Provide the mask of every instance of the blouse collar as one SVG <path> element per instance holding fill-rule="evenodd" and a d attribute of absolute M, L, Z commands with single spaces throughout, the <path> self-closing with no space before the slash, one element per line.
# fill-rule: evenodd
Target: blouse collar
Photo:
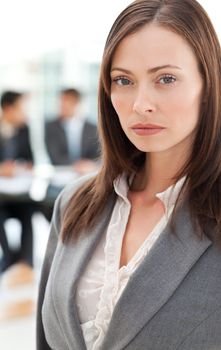
<path fill-rule="evenodd" d="M 185 175 L 178 181 L 174 184 L 170 186 L 164 191 L 157 193 L 156 192 L 156 197 L 160 199 L 164 205 L 166 213 L 174 206 L 182 187 L 186 179 Z M 113 183 L 115 192 L 119 196 L 127 203 L 129 203 L 128 196 L 128 189 L 129 191 L 128 180 L 127 175 L 124 173 L 116 178 Z M 129 180 L 129 183 L 131 183 L 133 179 L 134 175 L 132 175 Z"/>

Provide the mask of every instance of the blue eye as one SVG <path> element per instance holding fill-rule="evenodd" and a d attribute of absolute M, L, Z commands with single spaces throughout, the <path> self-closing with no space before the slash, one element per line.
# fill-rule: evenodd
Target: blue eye
<path fill-rule="evenodd" d="M 174 76 L 170 75 L 165 75 L 159 79 L 158 82 L 163 83 L 161 84 L 167 85 L 175 82 L 176 80 L 176 78 Z"/>
<path fill-rule="evenodd" d="M 124 77 L 116 77 L 118 78 L 114 78 L 113 81 L 114 82 L 118 85 L 123 86 L 132 85 L 132 82 L 128 79 Z"/>

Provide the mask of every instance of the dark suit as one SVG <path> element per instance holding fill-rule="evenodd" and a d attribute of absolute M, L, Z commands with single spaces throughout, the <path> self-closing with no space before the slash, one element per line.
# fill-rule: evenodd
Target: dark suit
<path fill-rule="evenodd" d="M 33 157 L 30 144 L 29 135 L 29 131 L 27 126 L 22 126 L 24 127 L 19 128 L 13 137 L 12 137 L 6 141 L 0 135 L 0 162 L 7 160 L 19 160 L 23 161 L 32 162 L 33 161 Z"/>
<path fill-rule="evenodd" d="M 33 264 L 33 235 L 31 219 L 34 209 L 29 203 L 12 201 L 6 201 L 0 198 L 0 244 L 2 247 L 4 258 L 2 265 L 2 270 L 4 270 L 14 262 L 21 259 L 31 265 Z M 25 126 L 18 129 L 14 135 L 10 139 L 5 139 L 0 135 L 0 163 L 9 160 L 17 160 L 29 162 L 32 162 L 33 160 L 29 138 L 29 132 L 27 126 Z M 16 257 L 10 250 L 8 245 L 6 233 L 4 229 L 4 224 L 5 220 L 12 217 L 16 218 L 20 221 L 22 229 L 21 240 L 21 247 Z"/>
<path fill-rule="evenodd" d="M 45 131 L 45 141 L 47 150 L 50 158 L 53 165 L 68 165 L 72 163 L 69 156 L 68 147 L 65 131 L 63 127 L 62 122 L 58 119 L 47 123 Z M 99 155 L 99 146 L 98 141 L 97 130 L 96 126 L 89 122 L 85 121 L 83 126 L 81 142 L 81 151 L 80 158 L 92 159 L 96 159 Z"/>

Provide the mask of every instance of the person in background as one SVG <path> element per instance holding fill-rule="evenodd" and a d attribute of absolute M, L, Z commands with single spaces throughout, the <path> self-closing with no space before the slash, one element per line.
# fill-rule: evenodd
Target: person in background
<path fill-rule="evenodd" d="M 32 274 L 33 258 L 33 231 L 31 218 L 34 211 L 31 204 L 21 201 L 6 200 L 0 196 L 0 208 L 1 212 L 0 219 L 0 242 L 3 253 L 3 259 L 1 263 L 1 271 L 7 270 L 8 274 L 11 274 L 11 282 L 17 283 L 17 279 L 25 280 L 31 278 Z M 26 95 L 16 91 L 6 91 L 2 94 L 0 102 L 1 103 L 0 130 L 0 176 L 7 177 L 12 177 L 19 172 L 25 171 L 32 167 L 33 157 L 30 142 L 25 110 L 26 104 Z M 21 240 L 19 250 L 15 252 L 11 250 L 8 244 L 4 224 L 8 218 L 17 218 L 21 224 Z M 7 269 L 15 263 L 12 270 Z"/>
<path fill-rule="evenodd" d="M 78 173 L 82 174 L 96 169 L 97 165 L 96 159 L 99 157 L 99 150 L 97 132 L 96 126 L 83 118 L 79 111 L 79 108 L 81 100 L 81 94 L 77 89 L 71 88 L 60 91 L 59 115 L 58 118 L 46 124 L 45 137 L 46 147 L 50 158 L 53 165 L 73 165 L 73 169 Z"/>

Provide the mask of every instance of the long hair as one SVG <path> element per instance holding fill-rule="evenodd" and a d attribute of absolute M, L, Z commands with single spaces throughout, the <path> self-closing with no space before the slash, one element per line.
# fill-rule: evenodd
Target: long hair
<path fill-rule="evenodd" d="M 196 0 L 137 0 L 130 5 L 118 16 L 111 29 L 105 45 L 100 74 L 98 103 L 99 107 L 98 127 L 101 146 L 101 168 L 98 174 L 86 182 L 72 197 L 66 210 L 63 222 L 62 233 L 63 241 L 78 236 L 82 230 L 92 228 L 98 219 L 108 198 L 113 191 L 113 181 L 124 172 L 129 176 L 140 169 L 145 161 L 145 153 L 140 151 L 129 141 L 121 127 L 118 117 L 111 102 L 110 95 L 111 82 L 110 72 L 113 56 L 120 42 L 126 37 L 138 31 L 145 25 L 152 22 L 171 30 L 185 39 L 194 51 L 204 83 L 204 89 L 196 135 L 193 145 L 191 154 L 187 162 L 177 175 L 176 181 L 185 174 L 189 205 L 191 214 L 201 231 L 205 233 L 208 222 L 221 233 L 221 65 L 220 44 L 212 24 L 206 12 Z"/>

